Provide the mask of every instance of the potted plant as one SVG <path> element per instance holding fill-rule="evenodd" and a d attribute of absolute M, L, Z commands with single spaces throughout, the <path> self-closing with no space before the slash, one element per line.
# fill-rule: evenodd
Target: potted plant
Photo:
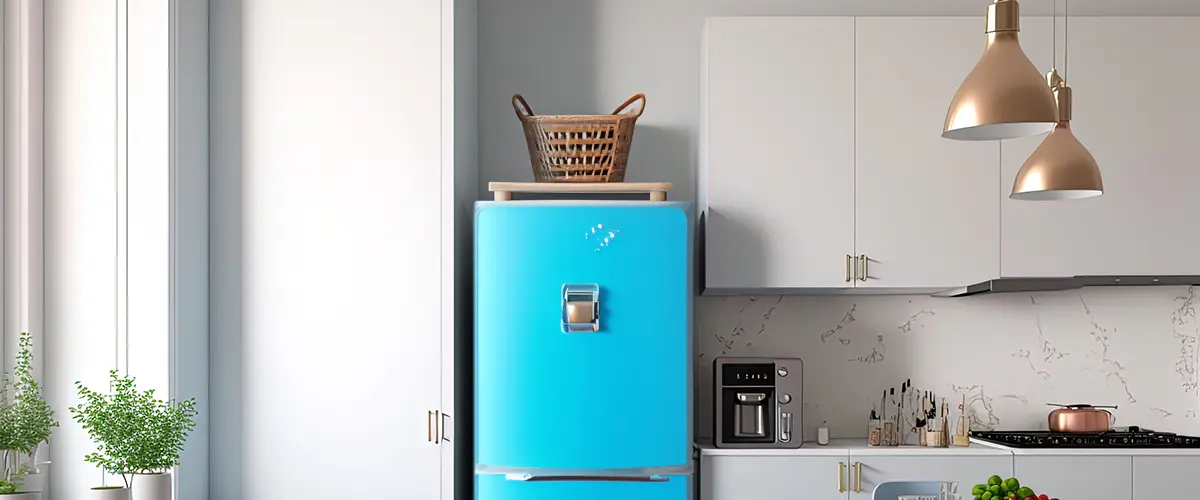
<path fill-rule="evenodd" d="M 177 403 L 156 399 L 154 390 L 138 391 L 133 377 L 120 377 L 116 369 L 110 372 L 110 393 L 98 393 L 76 382 L 81 403 L 70 409 L 76 421 L 80 423 L 97 445 L 98 451 L 85 456 L 85 461 L 95 464 L 110 473 L 123 477 L 124 487 L 102 489 L 92 488 L 93 500 L 126 500 L 131 497 L 138 500 L 170 500 L 172 492 L 170 470 L 179 464 L 181 452 L 187 436 L 194 427 L 195 401 L 190 399 Z"/>
<path fill-rule="evenodd" d="M 41 484 L 41 474 L 34 474 L 36 480 L 30 481 L 27 467 L 21 463 L 22 453 L 36 462 L 36 451 L 41 444 L 49 440 L 51 429 L 58 425 L 53 416 L 53 411 L 42 397 L 39 385 L 32 373 L 32 336 L 26 332 L 21 334 L 15 372 L 16 382 L 5 373 L 0 382 L 0 447 L 3 451 L 4 465 L 4 474 L 0 482 L 0 497 L 4 500 L 35 500 L 40 498 Z"/>
<path fill-rule="evenodd" d="M 195 428 L 195 398 L 190 398 L 180 402 L 166 401 L 155 398 L 155 390 L 151 389 L 144 392 L 137 392 L 140 429 L 131 444 L 131 456 L 130 465 L 135 475 L 132 482 L 132 500 L 170 500 L 172 496 L 172 485 L 171 470 L 180 464 L 180 457 L 188 435 Z"/>
<path fill-rule="evenodd" d="M 33 342 L 31 333 L 23 332 L 19 338 L 19 349 L 14 374 L 15 403 L 14 408 L 18 449 L 15 453 L 18 473 L 24 470 L 29 471 L 22 475 L 18 491 L 25 492 L 41 492 L 45 485 L 45 479 L 39 467 L 38 452 L 43 443 L 48 443 L 53 428 L 60 425 L 54 417 L 54 411 L 43 397 L 39 383 L 33 375 Z M 19 463 L 22 455 L 29 459 L 29 469 Z"/>

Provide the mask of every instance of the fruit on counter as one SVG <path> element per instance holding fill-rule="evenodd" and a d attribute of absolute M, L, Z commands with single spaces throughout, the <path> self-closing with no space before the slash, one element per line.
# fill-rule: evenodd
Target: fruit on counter
<path fill-rule="evenodd" d="M 1038 495 L 1032 488 L 1022 485 L 1018 479 L 1014 477 L 1003 479 L 996 474 L 987 479 L 986 484 L 977 484 L 972 489 L 973 500 L 1058 500 L 1044 494 Z"/>

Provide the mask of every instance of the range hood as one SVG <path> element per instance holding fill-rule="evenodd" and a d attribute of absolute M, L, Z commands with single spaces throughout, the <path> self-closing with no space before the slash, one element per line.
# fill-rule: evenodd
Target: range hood
<path fill-rule="evenodd" d="M 936 297 L 962 297 L 981 294 L 1015 292 L 1033 292 L 1066 290 L 1094 286 L 1181 286 L 1200 285 L 1200 275 L 1152 276 L 1125 276 L 1107 275 L 1101 276 L 1049 277 L 1037 278 L 999 278 L 963 287 L 955 288 L 932 294 Z"/>

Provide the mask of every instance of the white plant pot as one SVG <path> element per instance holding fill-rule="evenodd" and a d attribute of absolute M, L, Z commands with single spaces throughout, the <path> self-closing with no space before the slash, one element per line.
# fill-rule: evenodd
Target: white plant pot
<path fill-rule="evenodd" d="M 45 491 L 48 478 L 45 473 L 30 473 L 22 477 L 20 483 L 17 488 L 18 492 L 38 492 Z M 0 500 L 12 500 L 7 497 L 2 497 Z"/>
<path fill-rule="evenodd" d="M 0 494 L 0 500 L 41 500 L 41 492 L 17 492 L 19 493 L 5 494 Z"/>
<path fill-rule="evenodd" d="M 172 478 L 170 473 L 161 473 L 159 474 L 138 474 L 133 476 L 132 485 L 132 500 L 172 500 Z"/>
<path fill-rule="evenodd" d="M 95 487 L 90 490 L 91 493 L 90 500 L 130 500 L 130 489 L 123 487 Z"/>

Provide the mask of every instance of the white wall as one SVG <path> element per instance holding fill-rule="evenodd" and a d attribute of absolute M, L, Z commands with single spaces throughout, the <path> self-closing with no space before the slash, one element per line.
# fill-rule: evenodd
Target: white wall
<path fill-rule="evenodd" d="M 441 408 L 440 363 L 445 313 L 441 283 L 444 261 L 443 219 L 453 221 L 455 174 L 446 164 L 446 128 L 443 74 L 444 10 L 441 0 L 386 2 L 369 0 L 213 0 L 211 10 L 211 262 L 212 497 L 221 499 L 438 498 L 441 448 L 426 441 L 427 411 Z"/>
<path fill-rule="evenodd" d="M 487 181 L 532 181 L 531 169 L 522 130 L 509 102 L 513 93 L 523 93 L 535 112 L 543 114 L 606 113 L 638 91 L 647 95 L 646 113 L 638 121 L 627 174 L 628 181 L 674 181 L 672 199 L 694 200 L 698 125 L 701 31 L 706 16 L 754 15 L 979 15 L 981 33 L 987 1 L 952 0 L 865 0 L 852 2 L 821 0 L 508 0 L 480 3 L 480 157 L 488 159 L 480 168 L 480 192 L 485 195 Z M 1072 15 L 1200 15 L 1200 3 L 1187 0 L 1076 0 L 1071 3 Z M 1020 3 L 1024 14 L 1049 15 L 1052 3 L 1048 1 L 1025 0 Z"/>

